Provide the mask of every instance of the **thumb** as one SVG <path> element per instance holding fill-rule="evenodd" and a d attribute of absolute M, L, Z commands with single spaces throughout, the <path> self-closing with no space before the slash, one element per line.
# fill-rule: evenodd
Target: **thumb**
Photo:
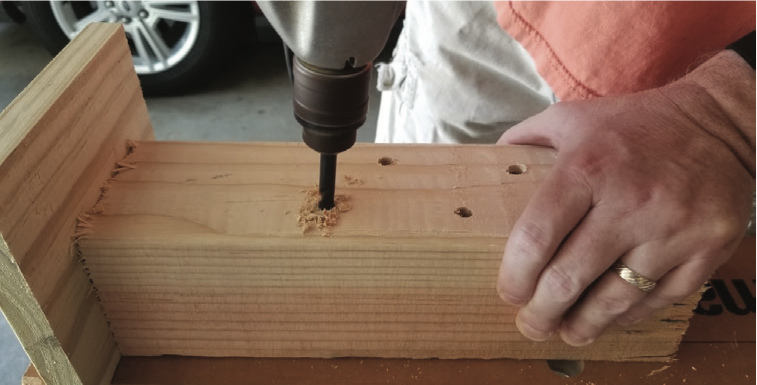
<path fill-rule="evenodd" d="M 510 128 L 501 136 L 497 143 L 499 145 L 534 145 L 554 148 L 559 149 L 559 141 L 558 132 L 560 127 L 564 125 L 564 119 L 559 119 L 559 112 L 555 112 L 556 105 L 552 105 L 542 112 L 533 116 Z"/>

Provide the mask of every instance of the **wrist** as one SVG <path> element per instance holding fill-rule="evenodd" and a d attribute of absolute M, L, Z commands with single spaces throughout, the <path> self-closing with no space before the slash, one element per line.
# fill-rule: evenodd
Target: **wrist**
<path fill-rule="evenodd" d="M 718 53 L 684 77 L 658 90 L 667 98 L 672 100 L 682 112 L 689 116 L 696 126 L 723 143 L 738 159 L 754 179 L 755 172 L 755 73 L 742 57 L 732 51 L 726 50 Z"/>

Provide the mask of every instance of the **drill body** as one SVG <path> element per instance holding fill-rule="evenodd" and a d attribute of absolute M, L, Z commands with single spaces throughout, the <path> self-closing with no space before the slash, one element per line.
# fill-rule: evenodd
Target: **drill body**
<path fill-rule="evenodd" d="M 336 155 L 355 145 L 357 128 L 364 124 L 367 115 L 372 63 L 386 44 L 390 32 L 404 6 L 404 2 L 393 1 L 379 2 L 338 2 L 304 1 L 300 2 L 258 2 L 259 6 L 284 42 L 296 54 L 292 64 L 293 78 L 293 101 L 295 118 L 303 127 L 303 141 L 311 148 L 321 154 L 321 165 L 319 186 L 322 199 L 319 207 L 326 209 L 332 208 L 336 173 Z"/>

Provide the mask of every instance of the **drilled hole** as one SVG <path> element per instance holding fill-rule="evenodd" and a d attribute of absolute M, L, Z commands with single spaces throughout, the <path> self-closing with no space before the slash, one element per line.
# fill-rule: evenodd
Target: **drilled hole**
<path fill-rule="evenodd" d="M 506 170 L 508 174 L 514 175 L 518 175 L 522 174 L 526 172 L 526 166 L 521 164 L 516 164 L 508 166 Z"/>
<path fill-rule="evenodd" d="M 473 212 L 469 209 L 466 207 L 459 207 L 453 212 L 457 215 L 463 218 L 467 218 L 472 216 L 473 214 Z"/>
<path fill-rule="evenodd" d="M 382 157 L 378 159 L 378 164 L 382 166 L 394 165 L 396 162 L 396 160 L 392 158 L 388 157 Z"/>
<path fill-rule="evenodd" d="M 572 377 L 577 375 L 581 373 L 584 369 L 584 362 L 581 360 L 546 360 L 548 367 L 555 373 L 562 377 Z"/>

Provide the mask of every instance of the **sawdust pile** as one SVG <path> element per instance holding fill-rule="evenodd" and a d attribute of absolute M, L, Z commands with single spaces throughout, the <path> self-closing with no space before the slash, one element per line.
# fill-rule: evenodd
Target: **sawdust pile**
<path fill-rule="evenodd" d="M 359 178 L 350 176 L 350 175 L 345 174 L 343 177 L 347 185 L 351 186 L 354 185 L 363 185 L 363 181 Z"/>
<path fill-rule="evenodd" d="M 305 200 L 299 208 L 297 222 L 298 226 L 302 228 L 302 233 L 304 234 L 312 230 L 320 231 L 321 235 L 329 238 L 332 234 L 332 230 L 336 225 L 338 220 L 339 214 L 350 210 L 351 206 L 348 195 L 335 195 L 335 207 L 326 211 L 317 207 L 320 200 L 319 188 L 315 187 L 304 192 L 306 193 Z"/>

